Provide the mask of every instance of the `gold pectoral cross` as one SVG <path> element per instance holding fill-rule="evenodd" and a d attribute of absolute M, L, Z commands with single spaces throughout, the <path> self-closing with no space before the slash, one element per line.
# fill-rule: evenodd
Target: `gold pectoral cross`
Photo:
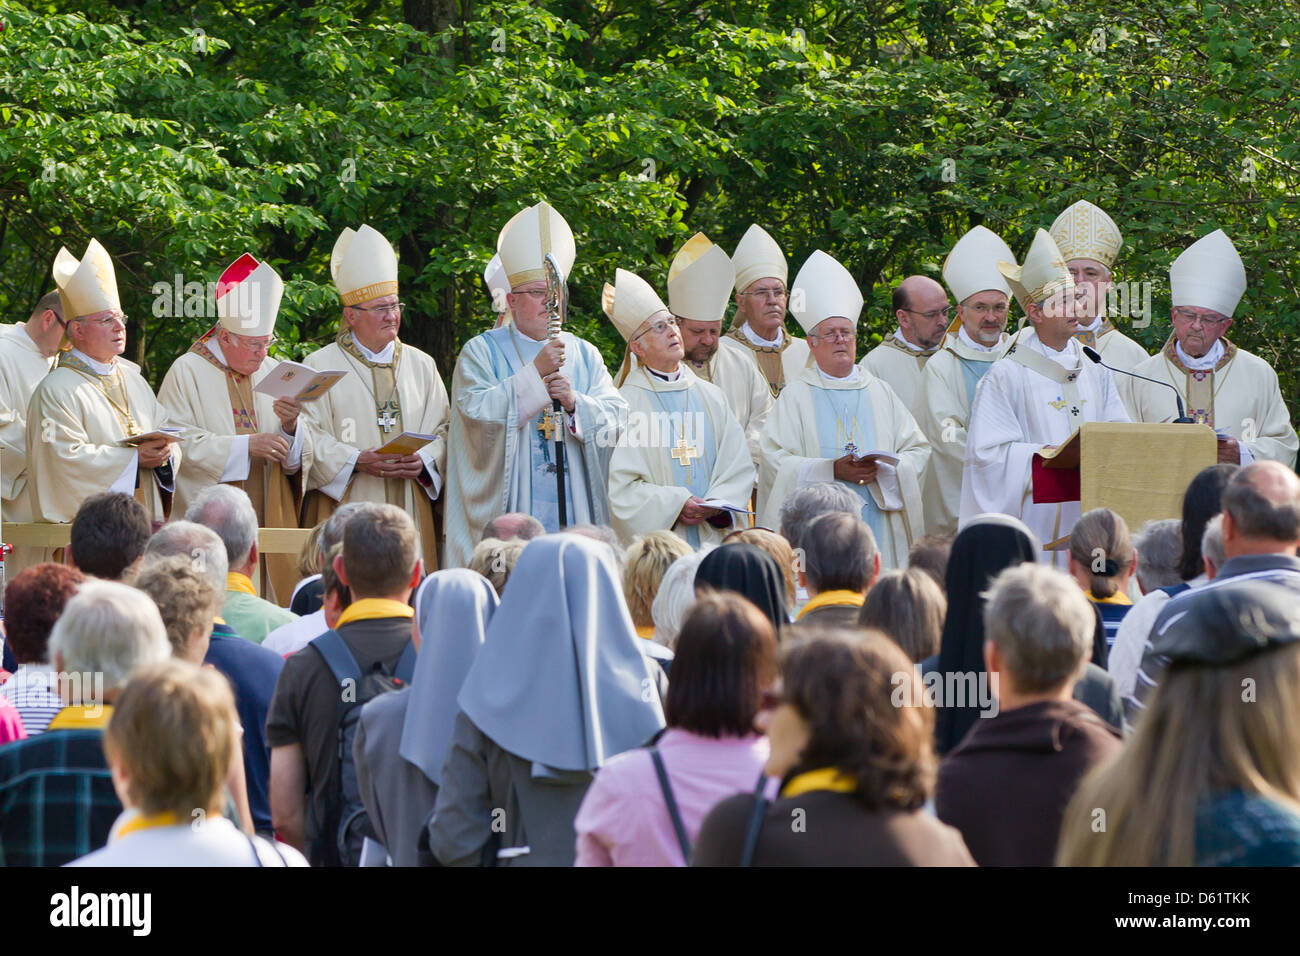
<path fill-rule="evenodd" d="M 687 443 L 686 438 L 681 436 L 670 453 L 671 457 L 680 465 L 686 469 L 687 474 L 686 479 L 689 484 L 690 478 L 691 464 L 694 459 L 699 457 L 699 453 L 695 446 Z"/>
<path fill-rule="evenodd" d="M 542 420 L 536 427 L 546 441 L 551 441 L 556 433 L 558 427 L 555 419 L 552 414 L 552 409 L 546 409 Z"/>

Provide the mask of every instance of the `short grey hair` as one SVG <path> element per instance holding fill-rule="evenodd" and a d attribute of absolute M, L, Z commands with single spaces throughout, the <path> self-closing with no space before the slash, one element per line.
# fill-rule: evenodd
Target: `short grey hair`
<path fill-rule="evenodd" d="M 1132 538 L 1138 555 L 1137 578 L 1144 592 L 1179 584 L 1182 580 L 1179 574 L 1179 567 L 1182 551 L 1182 522 L 1176 518 L 1147 521 Z"/>
<path fill-rule="evenodd" d="M 794 548 L 803 547 L 801 538 L 808 524 L 815 518 L 825 513 L 840 512 L 860 516 L 863 504 L 862 500 L 846 486 L 838 482 L 819 482 L 803 486 L 790 494 L 780 508 L 780 532 Z"/>
<path fill-rule="evenodd" d="M 103 674 L 103 687 L 106 692 L 122 688 L 135 671 L 165 661 L 172 656 L 172 650 L 160 612 L 148 595 L 132 587 L 115 582 L 92 580 L 83 584 L 65 607 L 51 633 L 49 644 L 51 661 L 61 660 L 61 671 Z"/>
<path fill-rule="evenodd" d="M 228 560 L 224 544 L 215 531 L 201 524 L 183 520 L 168 523 L 156 532 L 145 549 L 142 562 L 143 567 L 162 559 L 178 556 L 189 557 L 196 571 L 204 573 L 218 595 L 223 595 L 227 588 Z"/>
<path fill-rule="evenodd" d="M 216 532 L 224 544 L 229 568 L 238 568 L 246 562 L 257 539 L 258 525 L 257 517 L 249 496 L 242 490 L 227 484 L 215 484 L 203 490 L 186 510 L 185 519 L 208 527 Z"/>
<path fill-rule="evenodd" d="M 475 546 L 467 565 L 468 570 L 476 572 L 489 581 L 498 596 L 502 595 L 512 572 L 527 542 L 519 537 L 506 540 L 488 537 Z"/>
<path fill-rule="evenodd" d="M 626 565 L 626 556 L 625 549 L 620 545 L 617 535 L 611 527 L 605 525 L 589 524 L 581 524 L 568 527 L 564 531 L 568 533 L 578 534 L 604 543 L 609 546 L 614 558 L 619 580 L 621 581 Z"/>
<path fill-rule="evenodd" d="M 318 543 L 322 564 L 330 560 L 335 546 L 342 543 L 345 529 L 349 520 L 364 506 L 365 502 L 349 502 L 338 507 L 324 523 Z"/>
<path fill-rule="evenodd" d="M 711 548 L 703 546 L 700 551 L 677 558 L 664 573 L 651 607 L 651 615 L 654 625 L 654 641 L 669 648 L 674 648 L 688 612 L 696 600 L 694 581 L 698 567 Z"/>
<path fill-rule="evenodd" d="M 1091 656 L 1096 618 L 1093 608 L 1076 582 L 1064 573 L 1043 565 L 1024 563 L 1006 569 L 995 578 L 985 593 L 984 623 L 987 639 L 995 643 L 1001 653 L 1008 675 L 1020 692 L 1033 693 L 1052 691 L 1077 679 Z"/>
<path fill-rule="evenodd" d="M 545 533 L 545 528 L 537 518 L 529 514 L 518 512 L 509 512 L 493 518 L 485 527 L 481 540 L 496 539 L 506 541 L 516 538 L 526 542 Z"/>
<path fill-rule="evenodd" d="M 829 512 L 818 516 L 806 525 L 802 550 L 806 580 L 811 591 L 849 590 L 864 594 L 871 584 L 879 551 L 874 535 L 869 525 L 856 515 L 839 512 Z"/>
<path fill-rule="evenodd" d="M 1262 539 L 1290 544 L 1300 539 L 1300 478 L 1279 462 L 1260 460 L 1241 468 L 1230 478 L 1223 492 L 1222 510 L 1230 515 L 1237 530 L 1245 538 Z M 1276 486 L 1270 480 L 1270 475 L 1277 479 Z"/>
<path fill-rule="evenodd" d="M 1208 561 L 1217 573 L 1227 559 L 1225 549 L 1223 537 L 1223 516 L 1221 512 L 1212 518 L 1207 523 L 1202 536 L 1201 547 L 1201 553 L 1204 560 Z"/>

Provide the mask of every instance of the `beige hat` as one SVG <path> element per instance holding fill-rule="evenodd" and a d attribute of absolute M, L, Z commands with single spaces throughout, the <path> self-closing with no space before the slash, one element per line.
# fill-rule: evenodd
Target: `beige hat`
<path fill-rule="evenodd" d="M 548 253 L 552 255 L 566 281 L 576 258 L 576 248 L 573 234 L 567 222 L 555 209 L 544 201 L 518 212 L 502 229 L 497 239 L 497 251 L 503 265 L 508 285 L 512 289 L 524 283 L 547 279 L 543 261 Z"/>
<path fill-rule="evenodd" d="M 92 237 L 81 260 L 77 260 L 65 247 L 61 247 L 53 264 L 52 273 L 61 301 L 65 322 L 103 311 L 121 311 L 114 267 L 110 256 L 99 242 Z"/>
<path fill-rule="evenodd" d="M 702 233 L 695 233 L 676 254 L 668 273 L 668 305 L 673 314 L 683 319 L 705 322 L 722 322 L 733 289 L 734 273 L 731 261 L 722 248 L 714 244 Z"/>
<path fill-rule="evenodd" d="M 944 280 L 959 305 L 971 296 L 984 291 L 997 291 L 1009 295 L 1012 290 L 998 268 L 999 260 L 1014 261 L 1014 254 L 1000 236 L 983 226 L 976 226 L 964 234 L 952 248 L 944 262 L 942 270 Z"/>
<path fill-rule="evenodd" d="M 648 283 L 638 275 L 620 268 L 616 270 L 615 283 L 603 285 L 602 306 L 605 313 L 615 325 L 625 341 L 629 341 L 641 325 L 658 312 L 667 310 L 666 306 Z"/>
<path fill-rule="evenodd" d="M 245 253 L 225 270 L 218 280 L 216 291 L 216 307 L 220 326 L 230 332 L 251 337 L 263 337 L 273 334 L 276 320 L 284 289 L 283 280 L 267 262 L 259 263 L 251 254 Z"/>
<path fill-rule="evenodd" d="M 763 278 L 779 278 L 784 284 L 788 277 L 788 266 L 781 248 L 769 234 L 757 224 L 752 224 L 738 243 L 732 259 L 735 275 L 734 288 L 742 292 L 752 283 Z"/>
<path fill-rule="evenodd" d="M 1063 211 L 1052 224 L 1049 231 L 1065 260 L 1088 259 L 1099 262 L 1110 270 L 1122 246 L 1123 238 L 1116 224 L 1110 216 L 1097 206 L 1085 200 L 1080 200 Z"/>
<path fill-rule="evenodd" d="M 1241 259 L 1229 237 L 1221 230 L 1216 230 L 1198 240 L 1181 253 L 1172 264 L 1169 271 L 1172 303 L 1174 307 L 1186 306 L 1209 309 L 1228 317 L 1232 316 L 1247 286 L 1246 273 Z"/>
<path fill-rule="evenodd" d="M 1075 283 L 1055 242 L 1049 233 L 1040 228 L 1036 233 L 1022 265 L 1018 265 L 1013 261 L 1000 260 L 997 267 L 1007 279 L 1021 307 L 1027 312 L 1029 303 L 1038 304 L 1060 291 L 1074 289 Z"/>
<path fill-rule="evenodd" d="M 331 274 L 344 306 L 351 306 L 398 292 L 398 261 L 395 251 L 381 233 L 366 224 L 355 230 L 345 228 L 334 245 L 331 257 Z"/>
<path fill-rule="evenodd" d="M 790 292 L 790 311 L 806 333 L 812 333 L 821 322 L 832 317 L 845 317 L 857 326 L 864 301 L 863 295 L 848 270 L 831 256 L 817 249 L 808 258 L 799 271 Z"/>

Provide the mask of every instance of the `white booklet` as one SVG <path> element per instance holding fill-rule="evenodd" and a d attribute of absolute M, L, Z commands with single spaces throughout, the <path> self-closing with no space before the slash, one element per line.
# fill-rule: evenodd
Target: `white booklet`
<path fill-rule="evenodd" d="M 702 501 L 702 505 L 706 507 L 722 510 L 738 514 L 752 515 L 754 512 L 746 508 L 732 504 L 721 499 L 715 498 L 709 498 Z"/>
<path fill-rule="evenodd" d="M 328 370 L 320 371 L 290 360 L 284 360 L 267 374 L 254 388 L 255 392 L 269 395 L 274 399 L 288 398 L 302 402 L 314 400 L 322 395 L 347 374 L 346 370 Z"/>

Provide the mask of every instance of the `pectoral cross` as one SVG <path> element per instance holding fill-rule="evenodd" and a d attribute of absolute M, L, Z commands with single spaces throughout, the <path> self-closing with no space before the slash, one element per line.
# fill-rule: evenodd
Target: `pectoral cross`
<path fill-rule="evenodd" d="M 553 438 L 557 429 L 557 425 L 552 413 L 552 409 L 546 409 L 542 420 L 536 427 L 546 441 L 550 442 Z"/>
<path fill-rule="evenodd" d="M 844 446 L 844 452 L 848 455 L 856 456 L 857 450 L 855 443 L 851 441 Z"/>
<path fill-rule="evenodd" d="M 377 419 L 378 425 L 382 428 L 385 433 L 391 432 L 392 428 L 397 424 L 397 420 L 385 409 Z"/>
<path fill-rule="evenodd" d="M 687 470 L 687 482 L 690 482 L 690 470 L 692 461 L 700 456 L 694 444 L 688 444 L 684 436 L 681 436 L 670 453 L 671 457 Z"/>

